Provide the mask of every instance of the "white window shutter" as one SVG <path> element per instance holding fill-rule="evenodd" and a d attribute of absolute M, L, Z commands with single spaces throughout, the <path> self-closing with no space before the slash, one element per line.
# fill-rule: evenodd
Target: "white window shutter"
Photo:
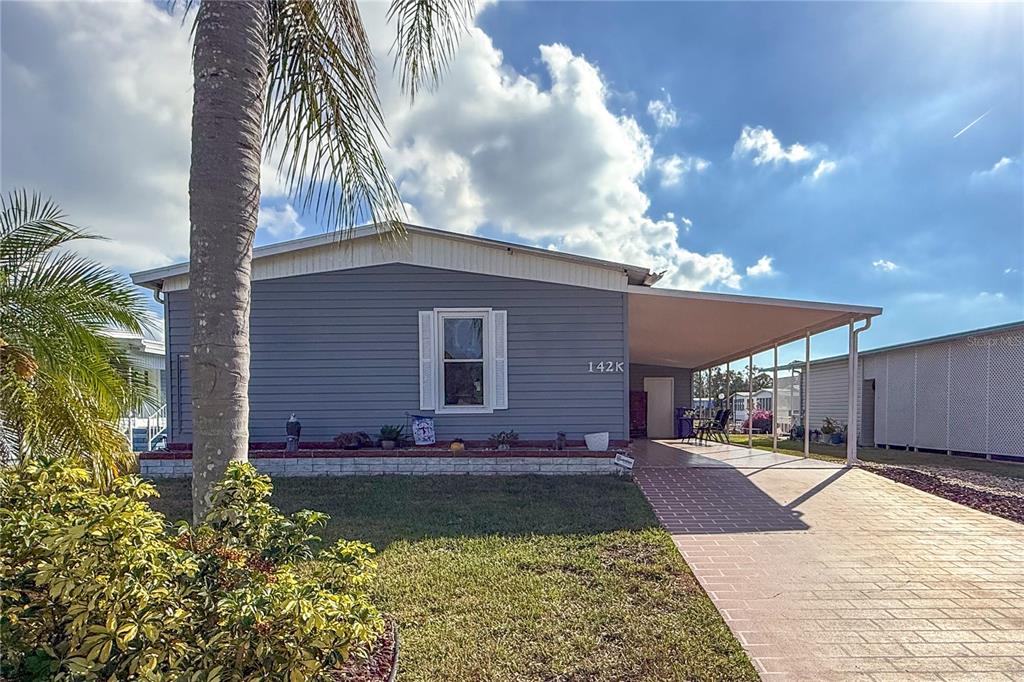
<path fill-rule="evenodd" d="M 491 311 L 491 318 L 493 353 L 493 371 L 494 375 L 493 386 L 493 409 L 508 409 L 508 372 L 507 349 L 507 311 L 501 310 Z"/>
<path fill-rule="evenodd" d="M 437 378 L 435 344 L 435 315 L 432 311 L 419 311 L 419 370 L 420 410 L 436 410 L 437 392 L 436 382 Z"/>

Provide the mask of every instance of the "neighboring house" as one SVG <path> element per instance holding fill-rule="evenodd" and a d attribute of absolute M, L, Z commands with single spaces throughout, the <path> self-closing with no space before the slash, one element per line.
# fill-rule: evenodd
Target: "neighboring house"
<path fill-rule="evenodd" d="M 748 409 L 753 405 L 753 410 L 761 410 L 772 411 L 773 407 L 773 392 L 771 388 L 763 388 L 753 392 L 753 403 L 751 403 L 749 391 L 738 391 L 733 396 L 732 402 L 733 416 L 734 420 L 741 422 L 746 421 L 748 414 Z"/>
<path fill-rule="evenodd" d="M 137 451 L 152 449 L 155 440 L 166 426 L 165 410 L 166 372 L 166 363 L 164 341 L 149 334 L 137 334 L 129 332 L 108 330 L 103 335 L 113 340 L 125 355 L 136 375 L 141 377 L 150 387 L 153 404 L 145 406 L 141 411 L 122 416 L 121 427 L 132 443 L 133 449 Z"/>
<path fill-rule="evenodd" d="M 438 440 L 485 441 L 493 432 L 514 429 L 525 442 L 550 443 L 559 430 L 576 443 L 587 433 L 608 431 L 613 444 L 629 439 L 631 393 L 642 396 L 644 429 L 650 437 L 672 437 L 675 408 L 691 405 L 691 373 L 786 342 L 880 314 L 878 308 L 651 288 L 659 276 L 645 268 L 413 226 L 398 240 L 381 240 L 372 226 L 356 229 L 346 240 L 330 233 L 258 248 L 254 252 L 251 319 L 250 439 L 255 443 L 282 444 L 285 421 L 294 412 L 303 423 L 303 443 L 326 443 L 343 430 L 375 432 L 384 424 L 403 423 L 411 414 L 434 416 Z M 134 274 L 133 281 L 158 292 L 166 308 L 169 447 L 187 449 L 192 438 L 189 368 L 191 311 L 187 263 Z"/>
<path fill-rule="evenodd" d="M 859 442 L 871 445 L 1024 459 L 1024 321 L 1007 324 L 860 352 L 857 385 L 860 403 Z M 824 418 L 830 416 L 846 423 L 848 386 L 847 355 L 812 361 L 810 373 L 810 425 L 819 429 Z"/>

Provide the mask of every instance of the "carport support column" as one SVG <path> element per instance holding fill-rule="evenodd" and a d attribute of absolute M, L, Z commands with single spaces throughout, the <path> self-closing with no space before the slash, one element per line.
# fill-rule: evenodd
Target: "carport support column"
<path fill-rule="evenodd" d="M 809 457 L 810 429 L 810 392 L 809 388 L 810 370 L 810 359 L 811 349 L 810 332 L 807 332 L 805 338 L 805 367 L 802 390 L 804 406 L 803 424 L 804 428 L 804 458 Z"/>
<path fill-rule="evenodd" d="M 752 415 L 754 410 L 753 387 L 753 355 L 751 354 L 748 359 L 748 395 L 746 412 L 748 425 L 748 449 L 752 449 Z"/>
<path fill-rule="evenodd" d="M 773 453 L 777 451 L 778 430 L 777 425 L 778 397 L 777 383 L 778 375 L 778 346 L 776 343 L 773 348 L 774 355 L 773 358 L 773 370 L 772 409 L 772 413 Z"/>

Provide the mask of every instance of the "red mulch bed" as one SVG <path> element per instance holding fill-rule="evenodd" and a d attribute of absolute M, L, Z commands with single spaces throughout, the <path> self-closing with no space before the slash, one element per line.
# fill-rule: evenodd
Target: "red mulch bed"
<path fill-rule="evenodd" d="M 890 479 L 916 488 L 951 501 L 1019 523 L 1024 524 L 1024 499 L 1018 496 L 1008 495 L 975 489 L 968 486 L 952 483 L 923 472 L 895 467 L 864 467 L 872 472 Z"/>
<path fill-rule="evenodd" d="M 398 649 L 396 628 L 392 622 L 387 628 L 367 657 L 363 658 L 353 657 L 343 668 L 330 672 L 333 682 L 386 682 L 392 678 L 392 669 L 397 663 L 397 653 Z"/>

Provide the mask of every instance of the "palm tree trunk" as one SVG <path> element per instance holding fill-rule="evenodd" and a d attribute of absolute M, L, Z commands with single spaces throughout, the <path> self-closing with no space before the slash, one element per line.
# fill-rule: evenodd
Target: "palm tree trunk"
<path fill-rule="evenodd" d="M 249 330 L 252 251 L 259 207 L 262 128 L 268 75 L 267 0 L 202 0 L 199 6 L 194 47 L 194 95 L 190 187 L 190 288 L 192 304 L 192 331 L 191 366 L 193 434 L 193 516 L 198 521 L 208 509 L 211 490 L 231 461 L 247 461 L 248 436 Z"/>

